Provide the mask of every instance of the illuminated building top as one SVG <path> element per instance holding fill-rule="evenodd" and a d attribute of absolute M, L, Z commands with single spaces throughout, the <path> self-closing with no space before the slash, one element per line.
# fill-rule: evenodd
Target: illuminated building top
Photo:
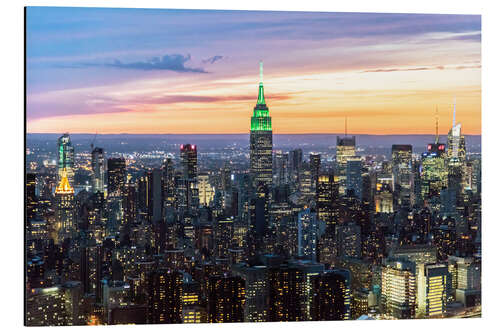
<path fill-rule="evenodd" d="M 253 115 L 251 119 L 251 131 L 272 131 L 271 118 L 269 114 L 269 110 L 265 102 L 264 94 L 263 81 L 263 64 L 264 63 L 260 62 L 260 78 L 258 98 L 257 103 L 254 109 Z"/>
<path fill-rule="evenodd" d="M 62 176 L 58 186 L 57 187 L 55 191 L 56 194 L 74 194 L 74 190 L 71 186 L 68 179 L 67 174 L 65 171 L 62 174 Z"/>

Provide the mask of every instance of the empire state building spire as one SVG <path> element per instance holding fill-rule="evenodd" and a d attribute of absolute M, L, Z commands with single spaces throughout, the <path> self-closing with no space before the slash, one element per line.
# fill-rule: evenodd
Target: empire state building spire
<path fill-rule="evenodd" d="M 259 86 L 258 99 L 257 104 L 260 105 L 265 105 L 264 91 L 263 82 L 263 63 L 264 62 L 260 61 L 260 79 Z"/>
<path fill-rule="evenodd" d="M 254 109 L 253 115 L 251 119 L 251 131 L 272 131 L 271 116 L 270 118 L 269 110 L 266 104 L 264 96 L 263 77 L 263 64 L 261 60 L 260 65 L 260 77 L 258 98 L 257 103 Z"/>

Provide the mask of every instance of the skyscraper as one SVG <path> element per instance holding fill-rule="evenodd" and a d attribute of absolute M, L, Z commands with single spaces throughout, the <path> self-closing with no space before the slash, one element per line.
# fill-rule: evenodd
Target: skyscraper
<path fill-rule="evenodd" d="M 427 145 L 427 152 L 422 153 L 421 174 L 420 178 L 421 182 L 421 191 L 422 199 L 425 200 L 433 196 L 438 196 L 442 188 L 447 187 L 448 183 L 448 174 L 446 166 L 446 162 L 445 145 L 441 143 L 436 142 Z"/>
<path fill-rule="evenodd" d="M 108 165 L 108 186 L 107 190 L 108 194 L 108 197 L 120 197 L 124 194 L 125 190 L 126 174 L 126 163 L 124 157 L 118 158 L 109 158 L 107 163 Z"/>
<path fill-rule="evenodd" d="M 362 162 L 360 157 L 351 157 L 347 159 L 346 172 L 346 190 L 352 190 L 355 197 L 361 200 L 362 196 Z"/>
<path fill-rule="evenodd" d="M 335 202 L 338 198 L 338 184 L 335 183 L 333 174 L 322 174 L 318 176 L 318 184 L 316 188 L 316 206 L 319 219 L 325 222 L 327 226 L 333 226 L 337 223 L 334 206 Z"/>
<path fill-rule="evenodd" d="M 203 173 L 198 176 L 198 183 L 199 201 L 200 205 L 209 206 L 212 202 L 214 200 L 215 192 L 214 187 L 211 185 L 208 173 Z"/>
<path fill-rule="evenodd" d="M 123 208 L 123 201 L 126 191 L 126 164 L 125 159 L 121 157 L 122 158 L 109 158 L 107 163 L 108 165 L 108 176 L 107 199 L 108 220 L 107 227 L 112 229 L 120 227 L 123 222 L 124 211 Z"/>
<path fill-rule="evenodd" d="M 316 217 L 316 213 L 310 211 L 310 207 L 298 213 L 298 255 L 303 256 L 310 260 L 316 260 L 316 254 L 317 242 L 319 234 L 319 228 L 318 221 Z"/>
<path fill-rule="evenodd" d="M 105 168 L 104 149 L 102 148 L 96 147 L 92 150 L 91 157 L 92 179 L 92 189 L 93 193 L 99 192 L 104 193 L 105 185 Z"/>
<path fill-rule="evenodd" d="M 388 259 L 382 269 L 382 277 L 381 281 L 382 285 L 381 294 L 382 310 L 387 314 L 398 319 L 409 319 L 414 318 L 415 314 L 416 296 L 416 289 L 415 264 L 411 262 L 400 259 L 401 260 L 392 260 Z"/>
<path fill-rule="evenodd" d="M 219 276 L 215 275 L 208 278 L 207 294 L 208 308 L 208 322 L 212 323 L 235 322 L 244 322 L 245 282 L 240 276 Z"/>
<path fill-rule="evenodd" d="M 411 194 L 413 190 L 412 173 L 412 145 L 404 145 L 396 144 L 392 146 L 392 163 L 393 185 L 393 190 L 396 197 L 396 201 L 399 206 L 410 207 L 411 201 Z"/>
<path fill-rule="evenodd" d="M 26 218 L 28 223 L 27 226 L 29 226 L 30 221 L 33 220 L 36 215 L 37 206 L 36 185 L 36 174 L 32 173 L 27 173 L 26 176 Z"/>
<path fill-rule="evenodd" d="M 192 214 L 198 207 L 199 202 L 197 182 L 198 171 L 197 150 L 196 145 L 187 143 L 180 146 L 181 170 L 182 175 L 180 180 L 179 193 L 179 204 L 182 212 Z"/>
<path fill-rule="evenodd" d="M 466 170 L 466 153 L 465 138 L 462 132 L 462 125 L 459 123 L 455 123 L 456 107 L 454 102 L 453 121 L 452 126 L 448 133 L 447 142 L 447 160 L 449 185 L 458 197 L 462 193 L 466 185 L 465 168 Z"/>
<path fill-rule="evenodd" d="M 148 206 L 148 215 L 150 222 L 154 223 L 163 221 L 163 201 L 162 170 L 157 168 L 156 168 L 147 174 L 148 178 L 148 188 L 149 192 L 148 199 L 149 197 Z"/>
<path fill-rule="evenodd" d="M 418 281 L 417 302 L 418 308 L 417 312 L 418 316 L 427 317 L 442 317 L 446 314 L 448 303 L 448 299 L 450 295 L 451 283 L 451 277 L 446 264 L 420 264 L 418 267 Z"/>
<path fill-rule="evenodd" d="M 349 222 L 351 223 L 336 226 L 336 231 L 338 251 L 338 256 L 350 257 L 357 258 L 361 258 L 361 228 L 353 222 Z"/>
<path fill-rule="evenodd" d="M 425 200 L 433 196 L 438 196 L 442 188 L 447 187 L 448 183 L 448 174 L 446 166 L 446 159 L 445 144 L 439 142 L 438 126 L 437 109 L 436 110 L 436 135 L 434 143 L 429 143 L 427 146 L 427 152 L 422 153 L 421 170 L 421 191 L 422 199 Z"/>
<path fill-rule="evenodd" d="M 312 315 L 313 320 L 347 320 L 351 318 L 350 313 L 351 315 L 351 277 L 348 270 L 340 269 L 332 269 L 325 272 L 314 277 L 314 287 L 315 293 L 313 299 L 313 306 Z"/>
<path fill-rule="evenodd" d="M 52 326 L 69 325 L 68 321 L 69 313 L 64 295 L 64 291 L 59 284 L 48 288 L 30 289 L 26 296 L 27 297 L 26 304 L 26 324 L 29 326 Z"/>
<path fill-rule="evenodd" d="M 70 184 L 67 176 L 64 169 L 62 173 L 61 179 L 55 191 L 56 205 L 56 221 L 59 232 L 60 238 L 63 239 L 71 236 L 75 231 L 75 213 L 74 190 Z"/>
<path fill-rule="evenodd" d="M 288 172 L 289 168 L 288 167 L 288 153 L 285 153 L 281 151 L 276 151 L 274 155 L 274 166 L 276 182 L 275 183 L 277 187 L 284 185 L 288 183 L 288 176 L 289 178 Z"/>
<path fill-rule="evenodd" d="M 456 106 L 454 102 L 453 121 L 452 126 L 448 134 L 448 140 L 447 145 L 448 149 L 447 154 L 449 160 L 464 165 L 466 158 L 465 137 L 462 133 L 462 127 L 461 123 L 455 123 L 456 111 Z"/>
<path fill-rule="evenodd" d="M 163 196 L 165 208 L 169 207 L 174 208 L 176 204 L 176 199 L 175 176 L 175 170 L 173 164 L 172 158 L 169 157 L 165 159 L 163 164 L 162 171 Z"/>
<path fill-rule="evenodd" d="M 252 184 L 255 189 L 259 186 L 265 185 L 270 189 L 272 182 L 272 131 L 271 118 L 269 114 L 269 110 L 266 104 L 264 96 L 263 77 L 263 65 L 260 61 L 260 78 L 258 99 L 251 118 L 250 141 L 250 173 L 252 180 Z"/>
<path fill-rule="evenodd" d="M 147 279 L 148 283 L 148 320 L 147 322 L 151 324 L 168 323 L 182 323 L 182 296 L 183 282 L 181 273 L 164 269 L 160 269 L 152 272 L 149 274 Z"/>
<path fill-rule="evenodd" d="M 180 146 L 180 155 L 182 168 L 182 172 L 183 178 L 193 181 L 195 181 L 198 173 L 197 153 L 197 149 L 196 145 L 191 144 L 187 143 Z"/>
<path fill-rule="evenodd" d="M 321 154 L 317 153 L 310 153 L 309 161 L 313 186 L 315 188 L 316 188 L 320 171 L 321 167 Z"/>
<path fill-rule="evenodd" d="M 268 320 L 269 304 L 268 270 L 267 266 L 250 266 L 242 263 L 233 266 L 232 271 L 234 274 L 243 278 L 245 282 L 245 293 L 244 316 L 245 322 L 264 322 Z"/>
<path fill-rule="evenodd" d="M 316 277 L 324 272 L 324 265 L 306 260 L 290 260 L 283 264 L 269 268 L 268 283 L 270 289 L 269 300 L 269 321 L 296 321 L 313 320 L 314 312 L 313 303 L 314 305 L 315 289 L 314 285 Z"/>
<path fill-rule="evenodd" d="M 58 140 L 58 155 L 57 168 L 58 174 L 57 181 L 60 182 L 64 171 L 71 187 L 74 185 L 74 148 L 71 142 L 69 134 L 65 132 Z"/>
<path fill-rule="evenodd" d="M 339 192 L 342 196 L 346 191 L 346 180 L 347 164 L 347 160 L 356 155 L 356 149 L 355 136 L 349 137 L 345 136 L 344 138 L 337 137 L 336 156 L 336 162 L 338 178 L 339 186 Z"/>

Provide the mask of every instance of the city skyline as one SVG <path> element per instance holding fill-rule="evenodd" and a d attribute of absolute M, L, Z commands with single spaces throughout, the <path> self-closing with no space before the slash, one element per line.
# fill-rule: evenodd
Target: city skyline
<path fill-rule="evenodd" d="M 349 134 L 430 134 L 435 132 L 434 118 L 435 108 L 439 110 L 440 134 L 445 134 L 452 121 L 453 101 L 456 97 L 457 120 L 465 124 L 462 132 L 471 135 L 481 134 L 480 16 L 442 15 L 225 11 L 114 9 L 90 8 L 47 8 L 31 7 L 27 9 L 27 133 L 56 133 L 205 134 L 248 133 L 250 129 L 247 118 L 255 101 L 258 60 L 265 63 L 264 80 L 273 118 L 273 134 L 343 133 L 346 116 Z M 139 28 L 132 31 L 118 25 L 125 16 Z M 61 24 L 67 31 L 53 30 Z M 195 37 L 203 37 L 201 43 L 194 43 Z M 169 30 L 168 34 L 161 34 L 162 27 Z M 80 42 L 78 47 L 72 42 L 76 37 Z M 227 126 L 228 116 L 233 121 Z"/>
<path fill-rule="evenodd" d="M 441 105 L 434 105 L 431 115 L 417 110 L 438 99 L 417 89 L 402 100 L 393 96 L 376 103 L 380 91 L 391 92 L 404 82 L 353 79 L 354 90 L 327 87 L 335 84 L 334 72 L 324 68 L 331 54 L 313 63 L 294 58 L 293 74 L 279 56 L 288 48 L 279 42 L 292 41 L 297 50 L 304 51 L 307 38 L 313 36 L 327 48 L 330 34 L 315 35 L 330 24 L 338 24 L 336 34 L 346 33 L 338 42 L 358 36 L 367 49 L 385 52 L 390 62 L 399 57 L 383 37 L 394 40 L 394 28 L 398 32 L 400 48 L 409 54 L 423 31 L 451 32 L 429 54 L 451 47 L 445 40 L 478 42 L 474 16 L 441 16 L 435 21 L 413 15 L 190 11 L 104 10 L 68 17 L 72 9 L 53 8 L 43 19 L 47 26 L 27 15 L 28 25 L 46 33 L 54 20 L 61 34 L 47 33 L 48 50 L 31 49 L 42 41 L 28 38 L 28 62 L 48 52 L 61 57 L 46 79 L 40 69 L 29 67 L 25 148 L 24 289 L 26 326 L 50 326 L 152 324 L 473 318 L 482 317 L 482 164 L 481 135 L 470 135 L 464 129 L 481 122 L 480 114 L 463 115 L 459 106 L 470 92 L 457 95 L 454 85 L 450 119 Z M 161 42 L 163 24 L 154 21 L 155 16 L 171 23 L 179 19 L 179 34 L 167 30 L 168 37 L 182 47 L 193 44 L 193 32 L 206 38 L 199 43 L 201 51 L 212 44 L 206 18 L 220 16 L 216 26 L 237 52 L 228 58 L 223 51 L 203 60 L 199 66 L 190 62 L 192 55 L 172 54 L 150 60 L 75 60 L 67 54 L 82 52 L 91 57 L 91 48 L 126 48 L 128 34 L 144 29 L 120 31 L 109 46 L 90 32 L 104 22 L 114 27 L 113 17 L 131 25 L 148 18 L 147 26 L 159 30 L 157 38 L 138 38 L 139 43 Z M 459 71 L 471 75 L 445 78 L 473 86 L 481 65 L 436 65 L 420 67 L 384 67 L 365 52 L 366 59 L 373 67 L 362 72 L 394 77 L 401 72 L 426 74 L 420 82 L 433 94 L 440 92 L 437 72 Z M 407 126 L 429 134 L 358 135 L 362 121 L 374 132 Z M 231 39 L 242 31 L 261 36 L 246 59 L 246 49 Z M 176 134 L 104 134 L 106 130 L 143 131 L 176 129 Z M 30 133 L 30 126 L 57 126 L 62 121 L 60 134 Z M 248 129 L 241 134 L 224 134 L 239 129 L 240 120 L 225 113 L 239 108 Z M 340 135 L 305 133 L 326 127 L 341 126 Z M 58 41 L 67 35 L 92 41 L 61 46 Z M 348 57 L 346 47 L 341 58 L 348 64 L 366 65 L 359 59 Z M 251 66 L 258 56 L 261 77 L 254 81 Z M 91 77 L 94 82 L 114 82 L 105 89 L 83 81 Z M 303 19 L 292 31 L 280 31 L 292 20 Z M 78 128 L 94 127 L 96 134 L 74 134 Z M 397 105 L 414 107 L 395 114 L 390 107 Z M 246 96 L 243 75 L 254 88 Z M 224 75 L 224 60 L 236 62 Z M 183 19 L 196 15 L 198 20 L 185 26 Z M 185 130 L 210 132 L 214 134 L 181 134 Z M 267 60 L 271 65 L 270 81 L 265 80 Z M 135 98 L 135 107 L 123 106 L 131 98 Z M 282 134 L 287 127 L 302 134 Z M 236 26 L 226 32 L 228 18 Z M 318 75 L 326 75 L 314 83 L 306 83 Z M 137 104 L 151 107 L 137 113 Z M 461 49 L 458 58 L 472 55 Z M 161 74 L 178 76 L 163 80 Z M 122 91 L 122 81 L 131 88 Z M 70 88 L 83 82 L 87 87 Z M 182 32 L 190 37 L 179 41 Z M 271 43 L 261 49 L 260 41 Z M 366 108 L 348 109 L 363 104 Z M 310 90 L 293 91 L 308 86 Z"/>

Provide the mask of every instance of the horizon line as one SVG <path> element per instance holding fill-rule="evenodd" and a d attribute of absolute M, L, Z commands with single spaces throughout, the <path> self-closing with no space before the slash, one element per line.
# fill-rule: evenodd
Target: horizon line
<path fill-rule="evenodd" d="M 43 134 L 50 135 L 58 135 L 62 134 L 67 133 L 71 135 L 115 135 L 248 135 L 250 132 L 238 133 L 125 133 L 102 133 L 80 132 L 75 133 L 65 132 L 25 132 L 26 135 L 30 134 L 43 135 Z M 347 137 L 351 136 L 360 135 L 387 136 L 395 135 L 393 136 L 411 135 L 415 136 L 419 135 L 424 136 L 435 136 L 435 133 L 400 133 L 386 134 L 364 133 L 348 133 L 348 136 L 342 135 L 345 133 L 273 133 L 273 135 L 334 135 Z M 472 136 L 480 136 L 483 134 L 471 134 L 463 133 L 463 135 Z M 448 135 L 448 132 L 443 134 L 437 134 L 440 135 Z"/>

